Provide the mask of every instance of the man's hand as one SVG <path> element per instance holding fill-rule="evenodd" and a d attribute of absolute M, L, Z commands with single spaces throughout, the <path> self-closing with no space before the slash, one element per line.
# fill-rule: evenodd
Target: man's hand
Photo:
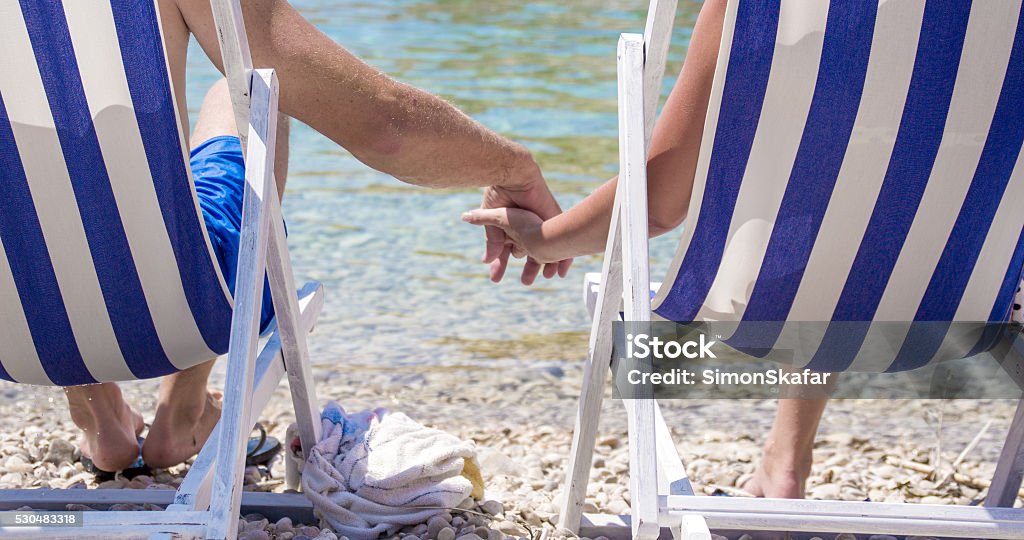
<path fill-rule="evenodd" d="M 534 167 L 523 182 L 515 185 L 493 186 L 485 189 L 481 210 L 494 210 L 506 208 L 526 210 L 536 215 L 541 221 L 549 219 L 561 213 L 561 209 L 546 184 L 538 168 Z M 496 225 L 485 225 L 486 247 L 483 262 L 490 264 L 490 279 L 495 283 L 500 282 L 505 273 L 510 255 L 521 256 L 527 253 L 515 249 L 516 242 L 508 237 L 504 229 Z M 531 285 L 542 268 L 541 263 L 528 255 L 521 277 L 522 284 Z M 543 273 L 546 278 L 552 278 L 556 273 L 562 277 L 566 275 L 573 259 L 566 259 L 556 262 L 551 262 L 543 265 Z"/>

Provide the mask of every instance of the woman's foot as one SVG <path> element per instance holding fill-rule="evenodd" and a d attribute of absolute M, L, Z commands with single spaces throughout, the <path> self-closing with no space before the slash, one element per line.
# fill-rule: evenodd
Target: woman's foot
<path fill-rule="evenodd" d="M 220 417 L 221 411 L 221 395 L 207 392 L 205 400 L 199 404 L 172 402 L 171 404 L 158 406 L 156 415 L 142 448 L 142 455 L 148 466 L 155 468 L 168 468 L 179 464 L 196 455 L 205 443 Z"/>
<path fill-rule="evenodd" d="M 144 428 L 143 418 L 126 403 L 117 385 L 112 383 L 65 388 L 65 392 L 68 400 L 72 420 L 82 431 L 80 446 L 81 454 L 91 459 L 96 468 L 107 471 L 118 471 L 128 467 L 137 460 L 139 453 L 137 438 Z"/>
<path fill-rule="evenodd" d="M 782 472 L 776 471 L 770 472 L 763 462 L 755 472 L 753 476 L 743 484 L 739 488 L 757 497 L 797 499 L 803 499 L 805 495 L 805 486 L 808 473 L 801 470 L 790 469 Z"/>

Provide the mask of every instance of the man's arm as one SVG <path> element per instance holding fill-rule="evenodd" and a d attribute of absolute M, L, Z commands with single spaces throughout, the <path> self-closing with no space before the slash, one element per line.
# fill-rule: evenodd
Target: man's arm
<path fill-rule="evenodd" d="M 539 169 L 527 150 L 489 130 L 440 98 L 394 80 L 362 61 L 326 36 L 283 0 L 243 0 L 241 4 L 254 66 L 273 68 L 278 72 L 281 88 L 280 107 L 283 112 L 307 124 L 345 148 L 365 164 L 409 183 L 432 187 L 521 186 L 542 180 Z M 222 70 L 219 48 L 209 0 L 177 0 L 177 6 L 187 26 L 209 57 Z M 551 213 L 556 206 L 542 209 Z"/>

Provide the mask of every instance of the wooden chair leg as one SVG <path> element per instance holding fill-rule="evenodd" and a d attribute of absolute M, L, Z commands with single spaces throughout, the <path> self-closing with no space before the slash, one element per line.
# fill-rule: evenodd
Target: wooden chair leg
<path fill-rule="evenodd" d="M 593 351 L 589 354 L 584 371 L 582 388 L 573 436 L 572 448 L 566 472 L 566 491 L 561 510 L 559 526 L 576 533 L 580 527 L 587 489 L 600 417 L 607 371 L 611 360 L 610 342 L 605 350 Z"/>
<path fill-rule="evenodd" d="M 218 445 L 208 538 L 221 540 L 235 537 L 241 498 L 245 446 L 250 426 L 242 426 L 251 414 L 252 393 L 248 391 L 254 380 L 260 309 L 267 258 L 270 215 L 266 202 L 275 195 L 273 176 L 274 152 L 276 144 L 278 109 L 278 83 L 273 70 L 256 70 L 251 77 L 251 115 L 246 164 L 246 188 L 244 193 L 239 270 L 235 290 L 235 309 L 232 319 L 224 403 Z"/>
<path fill-rule="evenodd" d="M 644 125 L 644 36 L 633 34 L 621 34 L 618 47 L 618 71 L 620 175 L 618 189 L 622 194 L 621 216 L 623 265 L 624 319 L 629 324 L 645 324 L 651 320 L 651 312 L 648 240 L 648 222 L 645 130 Z M 655 431 L 655 404 L 652 387 L 648 384 L 636 387 L 636 399 L 623 399 L 627 407 L 629 430 L 630 482 L 633 537 L 639 540 L 653 539 L 659 535 L 658 482 Z"/>
<path fill-rule="evenodd" d="M 578 408 L 569 463 L 566 470 L 566 491 L 560 514 L 559 527 L 578 533 L 581 522 L 604 392 L 605 383 L 612 356 L 613 334 L 612 321 L 618 320 L 620 300 L 622 295 L 622 260 L 619 215 L 620 196 L 616 195 L 605 253 L 601 278 L 601 288 L 594 308 L 587 359 L 584 367 L 583 382 Z"/>
<path fill-rule="evenodd" d="M 282 345 L 281 349 L 287 374 L 303 452 L 308 452 L 318 442 L 320 433 L 320 415 L 310 363 L 306 337 L 308 332 L 299 325 L 299 309 L 290 256 L 281 219 L 280 207 L 275 188 L 275 196 L 268 203 L 272 218 L 270 226 L 268 261 L 267 265 L 272 297 Z"/>
<path fill-rule="evenodd" d="M 1001 507 L 1012 508 L 1017 498 L 1024 476 L 1024 398 L 1018 404 L 1015 415 L 1008 432 L 985 502 L 985 507 Z"/>

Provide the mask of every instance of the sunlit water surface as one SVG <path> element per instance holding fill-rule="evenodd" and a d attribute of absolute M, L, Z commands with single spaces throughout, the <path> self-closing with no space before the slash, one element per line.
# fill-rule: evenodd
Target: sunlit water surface
<path fill-rule="evenodd" d="M 588 321 L 580 296 L 583 272 L 600 270 L 600 256 L 577 259 L 568 278 L 542 281 L 527 289 L 518 283 L 518 264 L 502 284 L 491 284 L 479 259 L 483 249 L 482 232 L 459 221 L 460 214 L 480 203 L 478 191 L 429 190 L 410 186 L 365 166 L 320 134 L 296 122 L 292 129 L 290 174 L 284 206 L 297 279 L 322 281 L 327 291 L 326 306 L 310 345 L 315 367 L 341 371 L 365 367 L 441 366 L 576 361 L 585 356 Z M 553 1 L 467 0 L 328 1 L 300 0 L 292 2 L 326 34 L 389 75 L 444 97 L 487 126 L 531 148 L 564 208 L 573 205 L 617 170 L 617 138 L 615 46 L 620 32 L 642 32 L 648 2 L 604 0 Z M 680 2 L 665 87 L 667 93 L 682 62 L 699 6 L 686 0 Z M 218 74 L 194 42 L 189 57 L 188 100 L 193 123 L 205 91 Z M 652 242 L 653 274 L 657 280 L 671 258 L 678 233 Z"/>

